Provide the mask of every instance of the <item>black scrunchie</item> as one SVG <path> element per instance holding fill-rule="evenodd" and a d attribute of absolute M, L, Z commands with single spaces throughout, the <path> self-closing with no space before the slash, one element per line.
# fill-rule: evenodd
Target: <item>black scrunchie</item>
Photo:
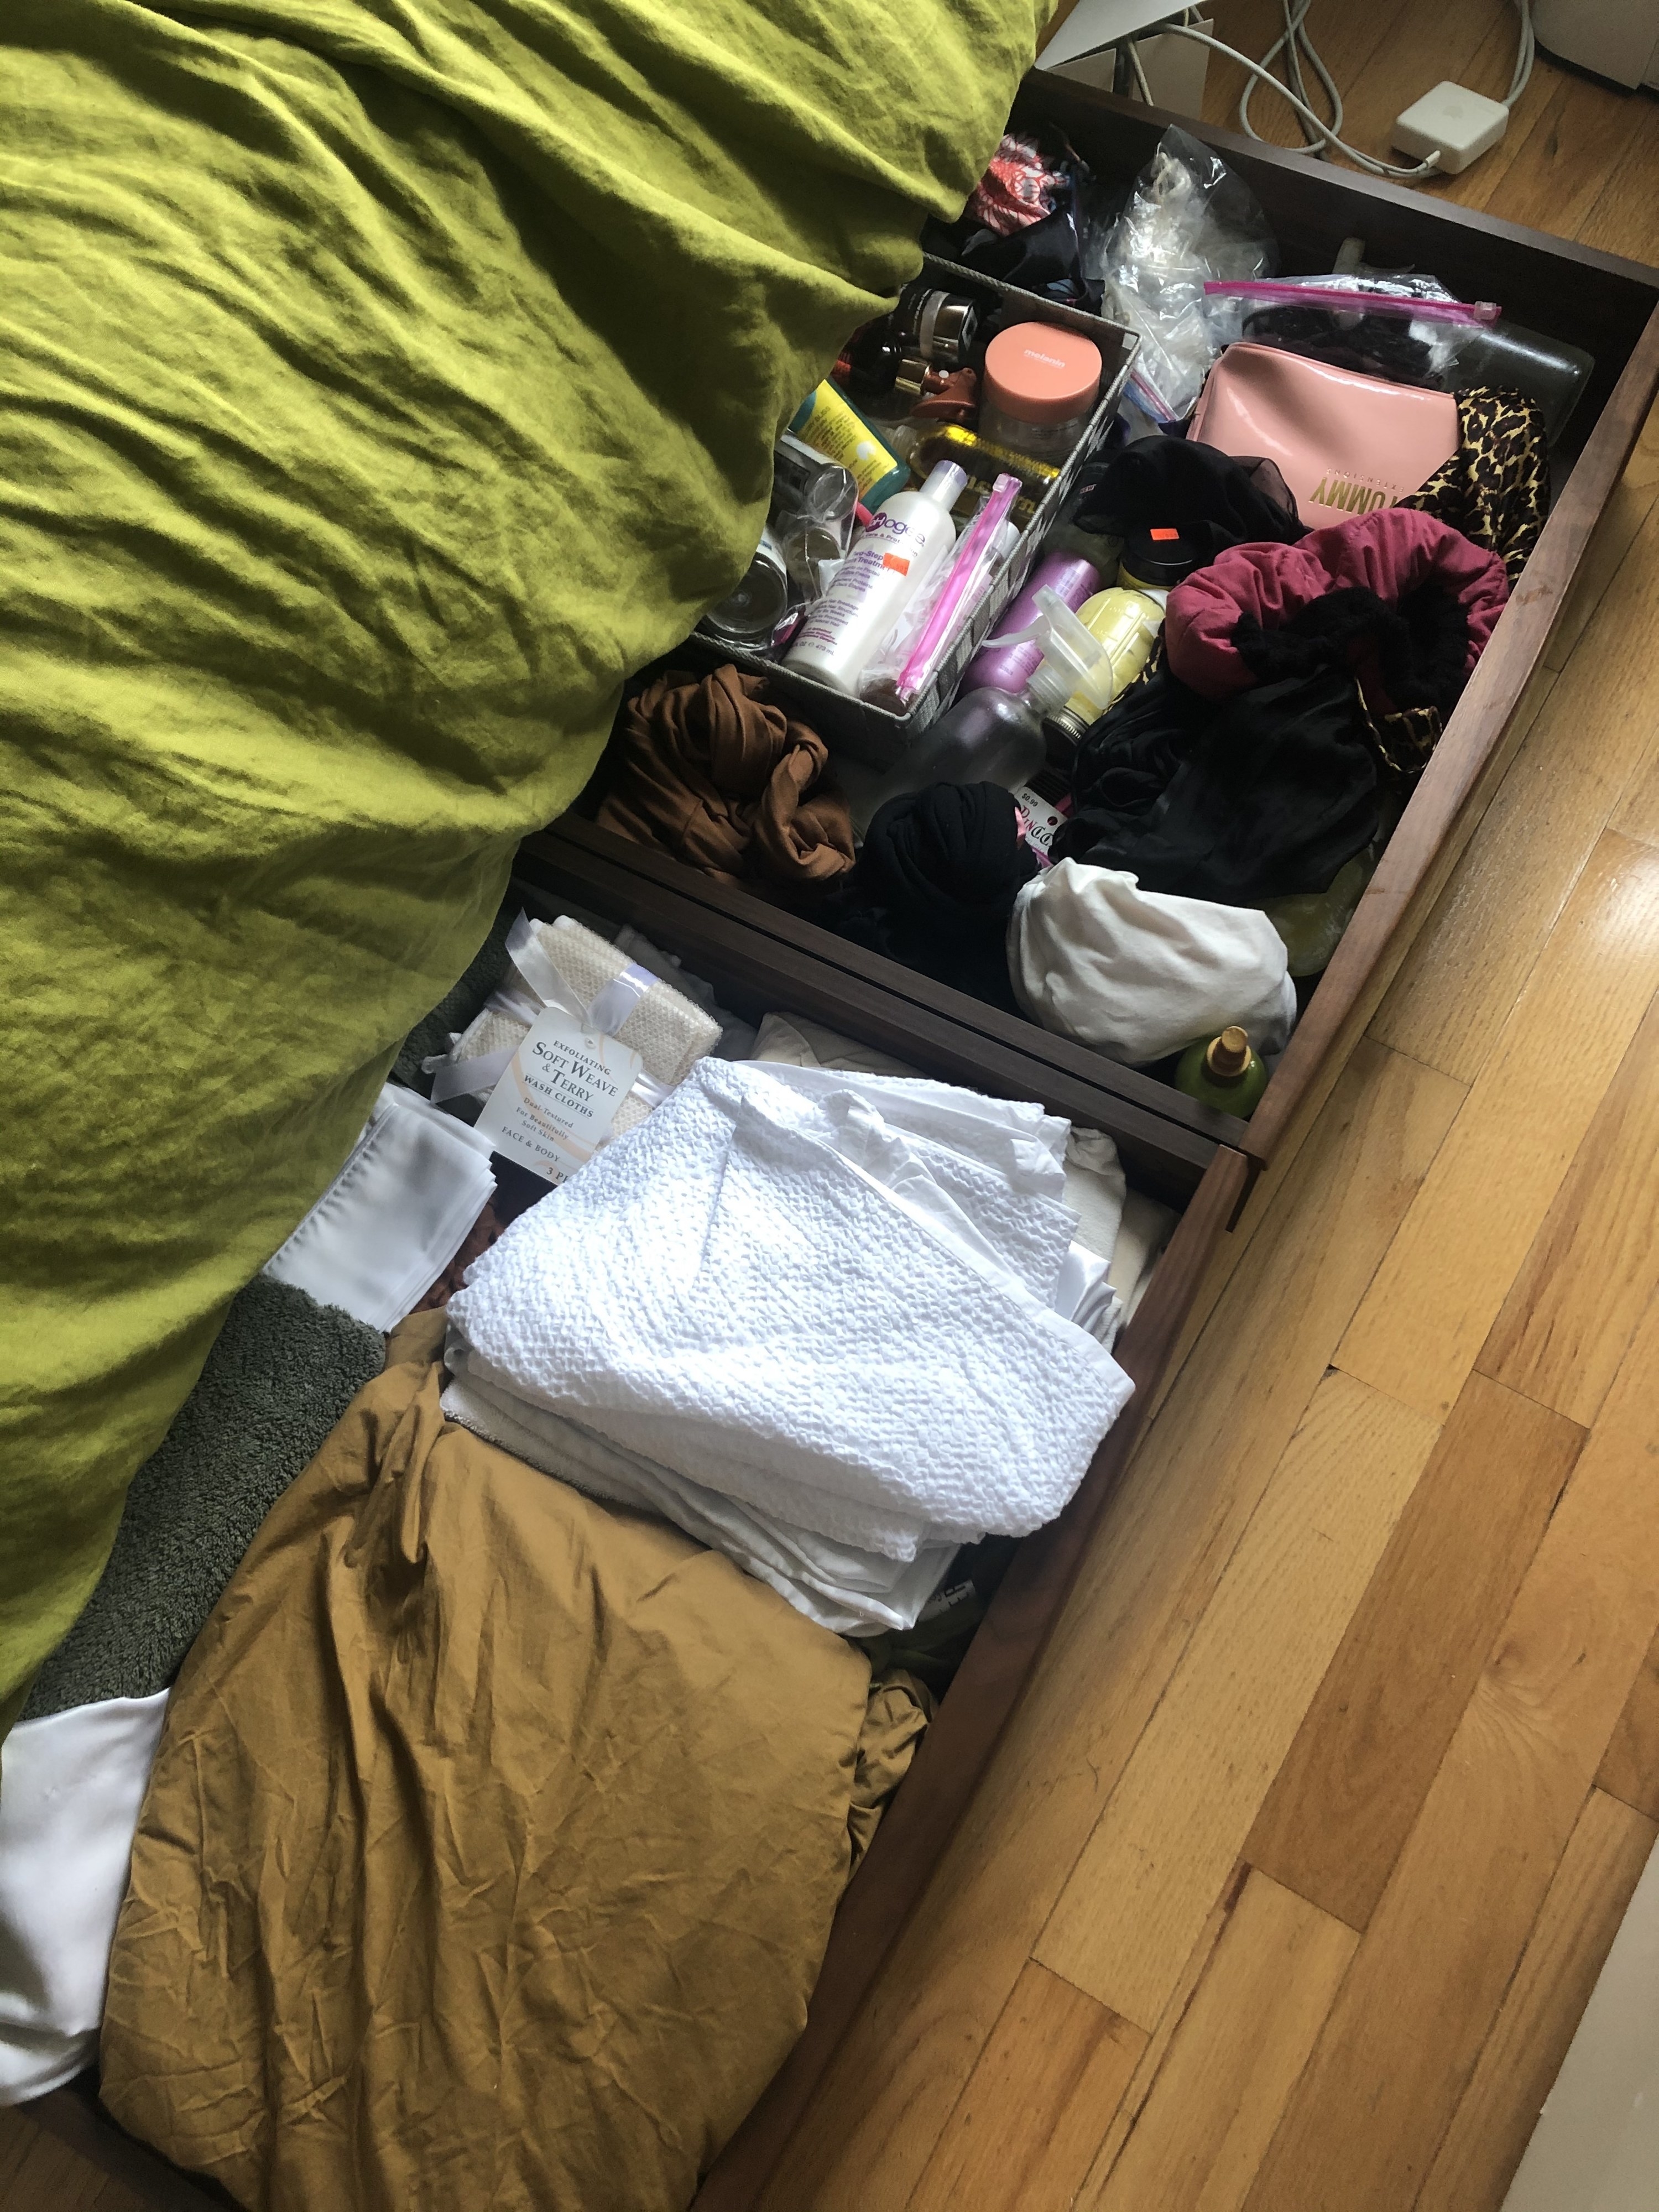
<path fill-rule="evenodd" d="M 1004 939 L 1016 896 L 1040 865 L 1020 836 L 1016 803 L 1011 793 L 997 784 L 939 784 L 890 800 L 876 812 L 853 875 L 830 893 L 815 919 L 843 936 L 1006 1011 L 1018 1012 L 1008 976 Z"/>
<path fill-rule="evenodd" d="M 1383 684 L 1395 708 L 1433 708 L 1449 716 L 1466 684 L 1469 633 L 1465 611 L 1455 598 L 1431 578 L 1391 607 L 1364 586 L 1338 588 L 1309 603 L 1280 628 L 1267 631 L 1253 614 L 1241 614 L 1232 640 L 1247 666 L 1262 682 L 1351 665 L 1356 649 L 1373 647 Z"/>

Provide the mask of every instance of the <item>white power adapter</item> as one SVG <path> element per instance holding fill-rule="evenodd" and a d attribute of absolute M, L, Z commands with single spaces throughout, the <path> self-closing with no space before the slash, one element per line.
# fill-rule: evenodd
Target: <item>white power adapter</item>
<path fill-rule="evenodd" d="M 1455 174 L 1463 170 L 1504 137 L 1510 112 L 1504 104 L 1450 81 L 1442 81 L 1401 113 L 1393 126 L 1393 145 L 1425 161 L 1433 156 L 1439 170 Z"/>

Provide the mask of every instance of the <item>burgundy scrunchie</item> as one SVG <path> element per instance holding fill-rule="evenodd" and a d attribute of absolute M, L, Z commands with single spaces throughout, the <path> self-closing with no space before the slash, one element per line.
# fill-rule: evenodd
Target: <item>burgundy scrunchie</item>
<path fill-rule="evenodd" d="M 1391 696 L 1376 645 L 1376 623 L 1433 586 L 1461 618 L 1455 685 L 1471 672 L 1506 603 L 1509 587 L 1502 560 L 1430 514 L 1395 506 L 1312 532 L 1293 544 L 1256 543 L 1233 547 L 1170 591 L 1164 633 L 1168 666 L 1179 680 L 1207 698 L 1224 699 L 1281 672 L 1259 647 L 1279 631 L 1340 641 L 1372 708 L 1387 714 L 1419 701 Z M 1319 623 L 1322 601 L 1330 601 L 1332 621 Z"/>

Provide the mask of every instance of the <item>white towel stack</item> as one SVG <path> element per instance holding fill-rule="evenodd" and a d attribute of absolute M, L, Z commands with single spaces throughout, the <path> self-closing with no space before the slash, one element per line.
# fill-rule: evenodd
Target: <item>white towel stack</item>
<path fill-rule="evenodd" d="M 1065 1316 L 1076 1214 L 1063 1203 L 1065 1124 L 1027 1106 L 923 1081 L 705 1060 L 653 1115 L 514 1224 L 451 1304 L 447 1413 L 582 1489 L 656 1510 L 726 1551 L 813 1618 L 841 1632 L 910 1626 L 961 1542 L 1036 1528 L 1062 1509 L 1130 1392 L 1128 1380 L 1098 1340 Z"/>

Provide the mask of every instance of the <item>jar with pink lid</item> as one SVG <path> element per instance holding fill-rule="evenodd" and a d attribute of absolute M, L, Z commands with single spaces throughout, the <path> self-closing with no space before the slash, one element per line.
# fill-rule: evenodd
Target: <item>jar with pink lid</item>
<path fill-rule="evenodd" d="M 1098 396 L 1103 366 L 1097 346 L 1086 336 L 1053 324 L 1024 321 L 1003 331 L 990 341 L 984 356 L 979 435 L 1049 464 L 1063 463 L 1082 434 Z"/>

